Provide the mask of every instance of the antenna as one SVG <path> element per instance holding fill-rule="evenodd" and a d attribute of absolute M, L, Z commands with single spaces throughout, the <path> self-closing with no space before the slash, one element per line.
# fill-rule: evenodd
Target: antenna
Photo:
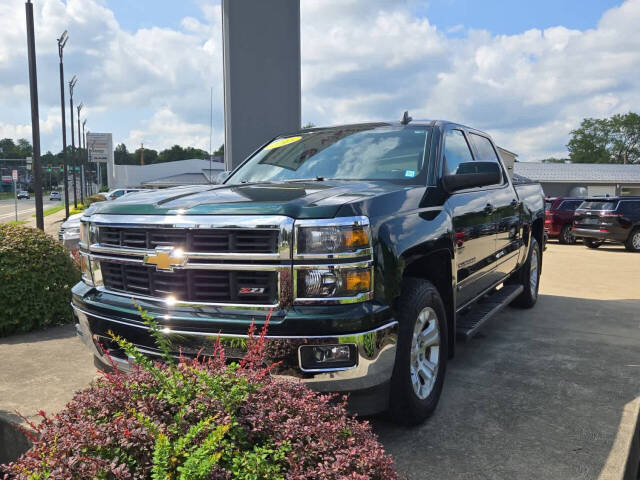
<path fill-rule="evenodd" d="M 401 123 L 402 125 L 406 125 L 409 124 L 410 121 L 412 121 L 412 117 L 410 117 L 408 111 L 405 111 L 402 118 Z"/>
<path fill-rule="evenodd" d="M 213 87 L 210 87 L 210 121 L 209 144 L 209 183 L 213 183 L 212 174 L 212 158 L 213 154 L 212 149 L 212 131 L 213 109 Z"/>

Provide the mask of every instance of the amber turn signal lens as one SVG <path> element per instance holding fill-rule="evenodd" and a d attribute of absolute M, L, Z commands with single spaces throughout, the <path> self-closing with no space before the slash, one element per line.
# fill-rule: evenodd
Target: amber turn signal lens
<path fill-rule="evenodd" d="M 354 248 L 367 247 L 369 244 L 369 240 L 368 233 L 364 229 L 360 228 L 343 230 L 343 242 L 345 247 Z"/>
<path fill-rule="evenodd" d="M 347 272 L 345 276 L 345 286 L 347 291 L 366 291 L 370 290 L 371 284 L 371 273 L 369 269 L 357 270 Z"/>

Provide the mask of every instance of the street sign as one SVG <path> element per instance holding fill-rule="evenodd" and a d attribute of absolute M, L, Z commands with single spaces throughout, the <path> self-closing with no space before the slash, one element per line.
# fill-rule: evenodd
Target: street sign
<path fill-rule="evenodd" d="M 26 166 L 27 170 L 32 170 L 32 157 L 26 157 Z"/>
<path fill-rule="evenodd" d="M 112 163 L 113 161 L 112 133 L 100 133 L 90 132 L 86 134 L 86 141 L 88 149 L 89 161 L 97 163 Z"/>
<path fill-rule="evenodd" d="M 13 181 L 17 181 L 18 179 L 18 171 L 14 169 L 13 171 L 12 169 L 12 177 Z"/>

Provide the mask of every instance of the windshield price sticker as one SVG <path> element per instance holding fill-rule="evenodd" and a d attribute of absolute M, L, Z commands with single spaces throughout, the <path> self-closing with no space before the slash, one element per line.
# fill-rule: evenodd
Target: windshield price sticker
<path fill-rule="evenodd" d="M 269 150 L 281 147 L 298 141 L 303 137 L 299 136 L 294 136 L 296 137 L 290 137 L 286 138 L 278 139 L 272 142 L 263 149 L 268 150 Z"/>
<path fill-rule="evenodd" d="M 405 177 L 411 177 L 411 178 L 416 176 L 416 171 L 414 170 L 405 170 Z"/>

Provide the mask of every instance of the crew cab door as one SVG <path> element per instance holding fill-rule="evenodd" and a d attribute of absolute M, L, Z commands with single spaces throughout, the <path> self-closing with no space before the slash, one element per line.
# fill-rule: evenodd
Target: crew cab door
<path fill-rule="evenodd" d="M 451 213 L 455 248 L 455 260 L 457 281 L 456 308 L 464 305 L 491 285 L 490 271 L 494 268 L 493 258 L 495 253 L 495 226 L 493 210 L 485 189 L 473 188 L 452 193 L 446 201 L 445 208 Z M 465 134 L 461 129 L 451 128 L 445 131 L 443 142 L 443 175 L 468 174 L 468 166 L 475 162 Z"/>
<path fill-rule="evenodd" d="M 495 245 L 495 267 L 491 274 L 492 283 L 498 283 L 512 272 L 517 266 L 519 255 L 519 249 L 522 245 L 521 230 L 521 203 L 513 186 L 510 182 L 500 161 L 495 148 L 489 138 L 475 132 L 469 132 L 469 139 L 474 151 L 474 155 L 477 161 L 497 163 L 502 173 L 502 183 L 486 190 L 493 208 L 494 221 L 496 226 Z"/>

